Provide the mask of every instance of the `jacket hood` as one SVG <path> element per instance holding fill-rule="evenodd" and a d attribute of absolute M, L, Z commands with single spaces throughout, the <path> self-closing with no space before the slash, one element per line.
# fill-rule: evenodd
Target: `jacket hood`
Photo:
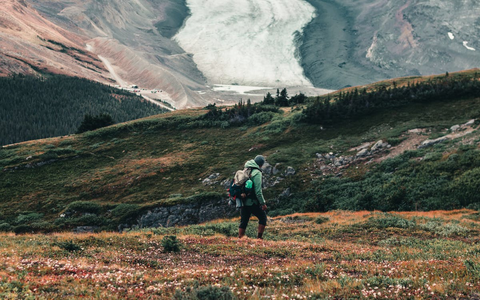
<path fill-rule="evenodd" d="M 255 168 L 261 170 L 261 169 L 256 162 L 253 159 L 248 161 L 245 164 L 245 168 Z"/>

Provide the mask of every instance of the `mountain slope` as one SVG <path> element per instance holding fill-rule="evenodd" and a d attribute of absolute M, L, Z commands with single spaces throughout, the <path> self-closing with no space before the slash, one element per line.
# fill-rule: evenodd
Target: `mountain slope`
<path fill-rule="evenodd" d="M 8 75 L 14 73 L 33 74 L 46 72 L 84 77 L 104 82 L 112 82 L 107 71 L 101 62 L 96 56 L 84 50 L 83 36 L 73 33 L 58 26 L 43 17 L 25 1 L 3 0 L 0 3 L 0 36 L 1 40 L 0 75 Z"/>
<path fill-rule="evenodd" d="M 380 108 L 324 126 L 306 123 L 301 109 L 284 109 L 277 111 L 269 106 L 244 106 L 221 111 L 212 106 L 207 110 L 185 110 L 125 123 L 79 135 L 28 142 L 0 149 L 0 189 L 3 219 L 14 224 L 17 216 L 41 212 L 43 220 L 56 221 L 54 228 L 69 228 L 75 225 L 95 225 L 111 229 L 120 224 L 131 225 L 141 221 L 147 224 L 186 224 L 215 217 L 196 213 L 223 211 L 220 215 L 234 212 L 224 205 L 225 180 L 248 159 L 263 153 L 272 167 L 265 171 L 267 188 L 265 192 L 272 214 L 341 208 L 356 209 L 412 209 L 453 208 L 479 204 L 480 200 L 470 195 L 478 186 L 474 178 L 480 166 L 470 158 L 479 156 L 477 122 L 457 128 L 461 134 L 439 142 L 437 146 L 418 149 L 422 142 L 450 134 L 444 130 L 480 117 L 480 102 L 476 95 L 398 104 L 393 108 Z M 433 77 L 441 84 L 444 80 L 474 80 L 478 83 L 477 70 Z M 381 95 L 389 91 L 386 87 L 396 85 L 391 81 L 376 84 L 367 88 Z M 417 81 L 428 81 L 426 77 L 395 80 L 418 91 Z M 95 213 L 104 217 L 98 219 L 81 215 L 90 205 L 95 205 Z M 108 212 L 120 205 L 131 205 L 116 218 Z M 260 109 L 245 120 L 241 112 L 255 109 Z M 60 219 L 59 214 L 76 212 L 71 219 Z M 213 211 L 202 206 L 216 203 Z M 312 98 L 305 106 L 317 105 Z M 373 146 L 379 139 L 383 141 L 374 150 Z M 448 201 L 438 197 L 439 190 Z M 68 206 L 78 201 L 74 209 Z"/>
<path fill-rule="evenodd" d="M 161 113 L 166 111 L 156 103 L 152 103 L 135 94 L 81 78 L 55 75 L 50 75 L 46 78 L 17 75 L 18 76 L 0 78 L 0 131 L 0 145 L 5 145 L 35 139 L 65 135 L 75 133 L 86 115 L 96 116 L 102 114 L 109 114 L 115 122 L 123 122 Z"/>
<path fill-rule="evenodd" d="M 469 0 L 452 1 L 432 0 L 413 0 L 391 1 L 379 0 L 371 1 L 325 0 L 308 0 L 317 10 L 317 17 L 305 28 L 303 44 L 300 48 L 302 63 L 307 76 L 315 86 L 322 86 L 326 88 L 338 88 L 359 85 L 382 79 L 413 75 L 426 75 L 436 73 L 451 72 L 480 66 L 479 39 L 478 33 L 480 28 L 479 14 L 480 9 L 475 1 Z"/>

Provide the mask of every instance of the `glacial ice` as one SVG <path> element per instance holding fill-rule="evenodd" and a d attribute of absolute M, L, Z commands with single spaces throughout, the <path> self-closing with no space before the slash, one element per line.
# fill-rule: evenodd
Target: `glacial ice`
<path fill-rule="evenodd" d="M 187 0 L 187 4 L 192 14 L 174 38 L 184 50 L 192 54 L 195 62 L 211 84 L 270 86 L 312 86 L 299 63 L 295 39 L 301 32 L 303 27 L 309 23 L 314 16 L 315 10 L 310 4 L 303 0 Z"/>

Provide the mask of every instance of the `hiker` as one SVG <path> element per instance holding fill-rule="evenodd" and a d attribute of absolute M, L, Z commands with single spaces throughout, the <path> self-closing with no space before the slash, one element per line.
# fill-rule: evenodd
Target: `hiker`
<path fill-rule="evenodd" d="M 241 221 L 239 227 L 239 238 L 242 238 L 245 234 L 246 229 L 250 218 L 252 214 L 257 217 L 259 221 L 257 239 L 263 239 L 263 235 L 266 225 L 267 218 L 266 214 L 267 206 L 262 191 L 262 172 L 260 168 L 264 165 L 265 159 L 262 155 L 257 155 L 255 159 L 247 161 L 245 164 L 245 168 L 251 168 L 252 170 L 250 178 L 253 183 L 254 192 L 242 199 L 243 205 L 241 208 Z"/>

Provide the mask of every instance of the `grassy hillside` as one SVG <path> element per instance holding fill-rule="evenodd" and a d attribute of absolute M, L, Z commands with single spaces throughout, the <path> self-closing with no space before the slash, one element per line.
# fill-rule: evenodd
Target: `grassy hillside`
<path fill-rule="evenodd" d="M 362 115 L 336 120 L 325 125 L 307 122 L 302 107 L 278 108 L 243 105 L 226 111 L 215 108 L 179 111 L 129 122 L 78 135 L 27 142 L 0 149 L 0 194 L 1 228 L 8 231 L 25 224 L 36 230 L 51 231 L 83 225 L 95 225 L 105 229 L 116 229 L 121 222 L 136 224 L 136 217 L 155 207 L 191 201 L 207 201 L 224 197 L 226 191 L 220 182 L 228 178 L 248 160 L 259 154 L 267 155 L 267 161 L 279 170 L 279 174 L 270 177 L 269 182 L 279 182 L 265 190 L 271 216 L 296 212 L 341 209 L 424 210 L 469 207 L 475 208 L 479 205 L 477 176 L 480 166 L 478 144 L 480 139 L 476 123 L 461 128 L 445 142 L 418 150 L 417 145 L 423 141 L 451 134 L 449 127 L 480 117 L 480 97 L 462 94 L 462 96 L 401 103 L 371 108 Z M 334 161 L 320 160 L 317 155 L 331 153 L 337 157 L 355 157 L 360 150 L 354 148 L 368 142 L 368 150 L 380 139 L 391 146 L 364 158 L 337 167 L 333 166 Z M 204 185 L 204 179 L 219 172 L 216 184 Z M 60 215 L 73 210 L 81 213 L 69 218 L 59 218 Z M 290 166 L 297 170 L 294 176 L 285 176 L 284 171 Z M 476 81 L 475 70 L 460 75 Z M 318 100 L 312 99 L 304 107 L 311 107 Z M 242 111 L 250 112 L 244 117 Z"/>
<path fill-rule="evenodd" d="M 50 75 L 43 77 L 17 75 L 13 76 L 0 78 L 0 145 L 4 145 L 29 140 L 65 135 L 75 133 L 86 115 L 110 114 L 116 122 L 123 122 L 165 112 L 165 110 L 134 94 L 95 82 L 86 79 L 55 75 Z"/>
<path fill-rule="evenodd" d="M 352 212 L 338 211 L 321 214 L 301 214 L 279 217 L 271 221 L 263 240 L 233 238 L 237 231 L 237 220 L 227 220 L 179 228 L 163 228 L 123 233 L 32 235 L 1 234 L 0 297 L 4 299 L 55 299 L 59 298 L 80 299 L 284 299 L 372 299 L 376 298 L 399 299 L 475 299 L 479 298 L 480 280 L 479 212 L 470 210 L 407 213 Z M 250 225 L 246 235 L 254 236 L 254 228 Z"/>

